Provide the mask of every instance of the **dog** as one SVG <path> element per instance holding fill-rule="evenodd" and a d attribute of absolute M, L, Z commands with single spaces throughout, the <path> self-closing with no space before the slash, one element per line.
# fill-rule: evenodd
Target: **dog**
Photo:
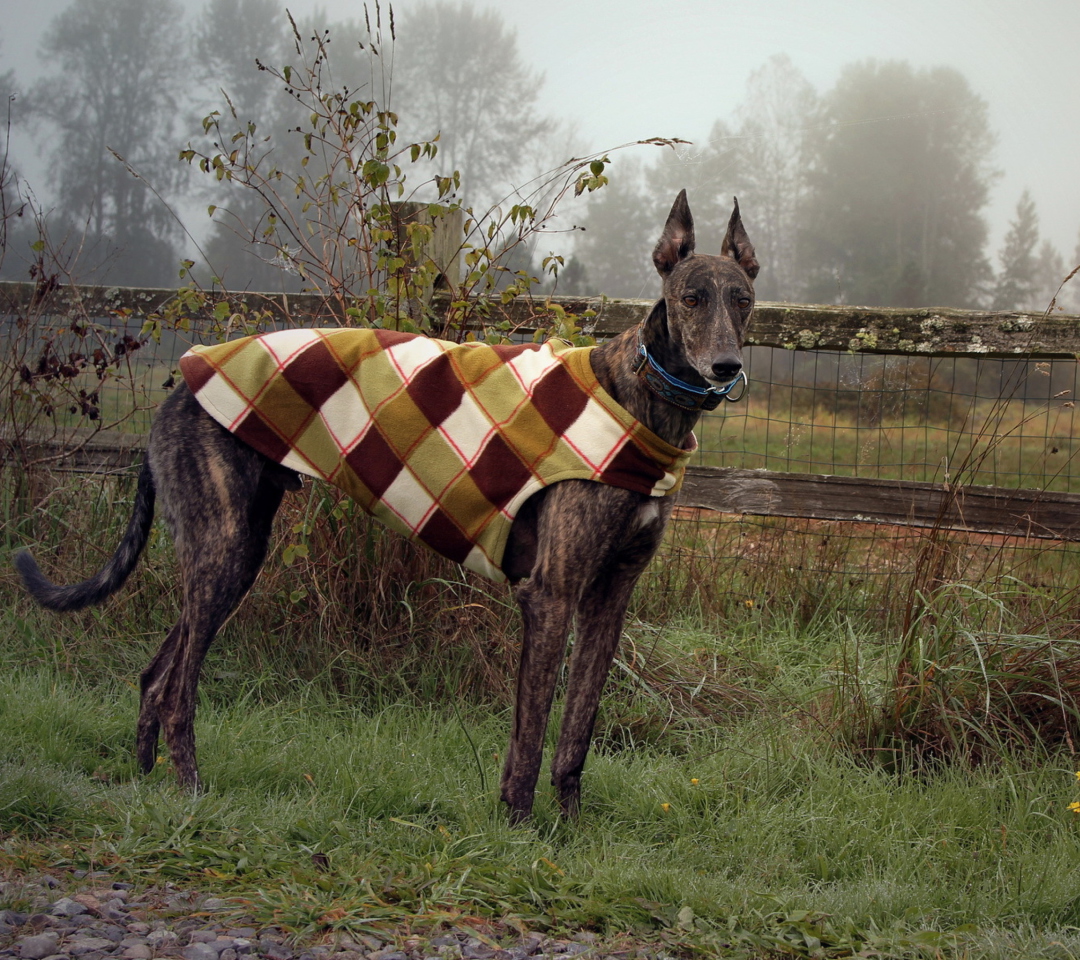
<path fill-rule="evenodd" d="M 103 601 L 126 581 L 147 541 L 157 500 L 174 541 L 183 584 L 183 613 L 142 675 L 136 749 L 139 767 L 147 773 L 155 763 L 159 734 L 163 732 L 181 786 L 199 788 L 194 732 L 196 692 L 202 662 L 214 636 L 251 587 L 266 556 L 274 516 L 286 492 L 302 485 L 294 461 L 262 452 L 212 417 L 184 382 L 162 403 L 153 425 L 128 527 L 113 557 L 93 578 L 72 586 L 52 585 L 26 550 L 14 559 L 26 588 L 39 603 L 54 610 L 74 610 Z M 501 795 L 515 824 L 531 816 L 549 713 L 570 627 L 576 621 L 565 708 L 552 766 L 552 781 L 563 816 L 574 817 L 579 813 L 581 780 L 602 690 L 617 648 L 633 587 L 658 548 L 674 501 L 660 491 L 579 478 L 559 480 L 530 491 L 515 511 L 497 558 L 500 575 L 510 582 L 523 616 L 523 634 L 510 741 L 501 781 Z M 697 445 L 692 431 L 703 410 L 715 408 L 744 378 L 741 353 L 754 305 L 754 282 L 760 268 L 735 202 L 719 256 L 696 254 L 693 220 L 684 189 L 676 198 L 651 258 L 663 282 L 662 295 L 642 324 L 589 351 L 587 364 L 606 396 L 663 444 L 688 454 Z"/>

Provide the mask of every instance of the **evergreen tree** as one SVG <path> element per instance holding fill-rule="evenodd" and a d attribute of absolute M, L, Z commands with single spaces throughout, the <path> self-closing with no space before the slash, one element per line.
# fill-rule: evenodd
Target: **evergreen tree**
<path fill-rule="evenodd" d="M 1033 310 L 1045 311 L 1054 299 L 1056 312 L 1065 311 L 1066 289 L 1058 290 L 1068 273 L 1064 258 L 1049 240 L 1043 240 L 1035 261 L 1034 284 L 1034 294 L 1028 306 Z"/>
<path fill-rule="evenodd" d="M 1036 252 L 1039 240 L 1038 218 L 1035 205 L 1029 191 L 1025 190 L 1018 201 L 1015 216 L 1011 222 L 998 257 L 1002 269 L 996 278 L 991 305 L 992 309 L 1005 311 L 1031 308 L 1040 285 L 1037 270 Z"/>
<path fill-rule="evenodd" d="M 1080 315 L 1080 239 L 1079 237 L 1071 262 L 1066 264 L 1067 271 L 1065 276 L 1071 276 L 1059 294 L 1059 303 L 1066 312 L 1076 315 Z"/>

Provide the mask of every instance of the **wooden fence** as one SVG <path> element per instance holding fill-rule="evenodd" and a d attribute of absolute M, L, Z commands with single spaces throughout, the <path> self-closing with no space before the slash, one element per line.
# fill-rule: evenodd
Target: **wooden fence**
<path fill-rule="evenodd" d="M 690 468 L 680 499 L 680 505 L 740 514 L 944 527 L 986 533 L 1064 540 L 1080 540 L 1080 494 L 997 487 L 958 486 L 947 483 L 872 479 L 697 466 Z M 933 309 L 898 309 L 758 303 L 747 344 L 798 351 L 825 350 L 862 354 L 1075 361 L 1080 355 L 1080 317 Z M 10 318 L 37 313 L 132 320 L 159 314 L 178 296 L 174 290 L 90 287 L 47 287 L 25 283 L 0 283 L 0 307 Z M 585 329 L 599 338 L 613 336 L 642 321 L 653 304 L 651 300 L 554 297 L 547 300 L 520 298 L 495 308 L 494 320 L 507 319 L 517 330 L 531 330 L 553 302 L 569 313 L 586 316 Z M 242 298 L 248 308 L 305 325 L 333 325 L 344 316 L 344 305 L 314 295 L 250 294 Z M 83 433 L 65 458 L 70 469 L 118 468 L 139 456 L 141 438 Z"/>

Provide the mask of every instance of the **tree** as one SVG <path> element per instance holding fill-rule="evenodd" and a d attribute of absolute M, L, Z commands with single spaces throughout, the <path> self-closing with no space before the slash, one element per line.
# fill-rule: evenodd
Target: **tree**
<path fill-rule="evenodd" d="M 176 98 L 184 67 L 180 4 L 174 0 L 76 0 L 49 25 L 41 45 L 41 57 L 58 72 L 34 86 L 29 97 L 34 115 L 53 126 L 51 164 L 61 213 L 69 220 L 85 225 L 88 244 L 107 266 L 109 274 L 131 285 L 161 283 L 175 276 L 177 223 L 169 212 L 112 152 L 119 155 L 163 194 L 172 194 L 180 181 L 172 134 L 176 116 Z"/>
<path fill-rule="evenodd" d="M 212 88 L 215 106 L 219 99 L 218 91 L 223 91 L 235 108 L 240 122 L 265 119 L 279 90 L 259 68 L 258 62 L 276 63 L 287 55 L 290 36 L 284 10 L 279 0 L 209 0 L 199 16 L 192 34 L 192 60 L 200 66 L 202 80 Z"/>
<path fill-rule="evenodd" d="M 866 61 L 846 68 L 814 119 L 814 134 L 808 138 L 809 179 L 807 197 L 802 206 L 799 259 L 807 279 L 809 299 L 887 306 L 975 306 L 991 273 L 984 252 L 988 228 L 982 215 L 994 173 L 986 164 L 995 139 L 988 126 L 987 107 L 957 71 L 945 68 L 916 71 L 907 63 Z"/>
<path fill-rule="evenodd" d="M 738 195 L 745 223 L 759 253 L 763 269 L 755 285 L 761 299 L 798 299 L 802 290 L 797 253 L 797 223 L 806 188 L 805 163 L 807 119 L 814 115 L 816 92 L 786 56 L 776 56 L 750 75 L 744 100 L 735 113 L 736 127 L 721 119 L 715 122 L 703 146 L 680 147 L 679 153 L 667 151 L 643 172 L 637 173 L 637 186 L 613 178 L 612 189 L 590 200 L 586 237 L 578 243 L 591 277 L 608 294 L 638 296 L 654 281 L 647 255 L 654 239 L 652 232 L 663 219 L 677 190 L 686 188 L 694 209 L 695 227 L 701 249 L 719 249 L 731 214 L 733 197 Z"/>
<path fill-rule="evenodd" d="M 1057 295 L 1057 305 L 1068 314 L 1080 315 L 1080 239 L 1078 239 L 1071 261 L 1064 263 L 1064 272 L 1058 280 L 1059 284 L 1069 278 Z"/>
<path fill-rule="evenodd" d="M 1018 201 L 1015 218 L 1011 222 L 999 255 L 1001 270 L 996 280 L 991 306 L 996 310 L 1029 309 L 1032 305 L 1040 285 L 1036 270 L 1037 264 L 1036 254 L 1039 238 L 1038 218 L 1034 201 L 1026 189 Z"/>
<path fill-rule="evenodd" d="M 224 114 L 224 129 L 239 131 L 254 123 L 266 145 L 283 162 L 293 158 L 288 128 L 297 126 L 296 104 L 259 64 L 279 66 L 288 59 L 292 35 L 286 14 L 278 0 L 211 0 L 200 14 L 191 38 L 191 61 L 201 64 L 203 82 L 210 88 L 203 114 L 215 109 Z M 262 290 L 299 289 L 300 281 L 262 256 L 250 237 L 261 229 L 268 210 L 260 195 L 222 180 L 201 193 L 214 204 L 213 224 L 203 248 L 211 272 L 233 289 L 252 288 Z"/>
<path fill-rule="evenodd" d="M 4 110 L 2 120 L 6 128 L 10 129 L 10 125 L 13 119 L 11 107 L 17 95 L 18 91 L 14 70 L 10 69 L 0 74 L 0 97 L 3 103 Z M 7 154 L 8 138 L 4 136 L 4 153 Z M 2 34 L 0 34 L 0 48 L 2 48 Z"/>
<path fill-rule="evenodd" d="M 3 144 L 0 148 L 0 276 L 21 276 L 23 265 L 9 262 L 8 252 L 22 246 L 20 241 L 25 239 L 20 228 L 25 204 L 20 194 L 18 173 L 14 166 L 10 153 L 10 131 L 14 121 L 12 107 L 17 91 L 15 76 L 12 69 L 0 74 L 0 101 L 5 109 L 0 121 L 4 126 Z"/>
<path fill-rule="evenodd" d="M 501 198 L 515 182 L 520 184 L 539 172 L 534 159 L 544 154 L 544 141 L 557 131 L 554 121 L 537 115 L 536 103 L 543 76 L 526 68 L 520 59 L 516 35 L 493 9 L 477 9 L 467 2 L 455 4 L 439 0 L 420 4 L 410 9 L 397 28 L 396 54 L 393 69 L 394 101 L 402 121 L 402 135 L 411 140 L 429 140 L 439 135 L 440 154 L 437 162 L 445 174 L 458 169 L 462 175 L 464 196 L 479 208 Z"/>
<path fill-rule="evenodd" d="M 651 224 L 649 245 L 643 251 L 648 254 L 658 235 L 659 226 L 664 223 L 673 200 L 680 190 L 685 189 L 692 207 L 699 249 L 718 251 L 726 231 L 731 210 L 733 194 L 737 192 L 738 138 L 724 121 L 717 120 L 714 124 L 704 145 L 693 144 L 679 145 L 673 150 L 663 150 L 655 160 L 644 169 L 642 183 L 646 200 L 641 211 Z M 651 266 L 651 260 L 646 257 L 646 262 Z"/>
<path fill-rule="evenodd" d="M 1061 285 L 1068 273 L 1063 256 L 1049 240 L 1044 240 L 1035 259 L 1034 290 L 1030 303 L 1032 309 L 1044 311 L 1056 297 L 1055 307 L 1060 311 L 1066 310 L 1068 292 L 1064 289 L 1059 292 Z"/>
<path fill-rule="evenodd" d="M 628 160 L 612 170 L 609 184 L 590 198 L 583 232 L 576 239 L 575 254 L 584 263 L 592 288 L 588 293 L 618 297 L 651 297 L 659 291 L 659 282 L 650 255 L 664 220 L 653 215 L 657 192 L 647 181 L 640 161 Z"/>
<path fill-rule="evenodd" d="M 716 190 L 710 206 L 714 228 L 722 237 L 730 215 L 732 195 L 738 195 L 748 231 L 752 235 L 763 270 L 755 284 L 759 298 L 768 300 L 799 299 L 803 288 L 797 259 L 798 221 L 807 190 L 806 163 L 808 122 L 815 114 L 818 98 L 814 89 L 786 55 L 777 55 L 751 74 L 744 99 L 736 111 L 737 128 L 733 134 L 722 123 L 714 127 L 703 163 Z M 703 223 L 710 219 L 704 208 Z"/>

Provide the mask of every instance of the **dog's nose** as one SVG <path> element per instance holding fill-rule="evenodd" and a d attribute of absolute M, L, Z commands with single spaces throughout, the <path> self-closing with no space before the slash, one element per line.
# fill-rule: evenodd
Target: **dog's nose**
<path fill-rule="evenodd" d="M 742 369 L 742 364 L 741 359 L 733 355 L 725 355 L 718 358 L 713 362 L 712 367 L 713 374 L 716 380 L 724 382 L 733 380 L 737 377 Z"/>

